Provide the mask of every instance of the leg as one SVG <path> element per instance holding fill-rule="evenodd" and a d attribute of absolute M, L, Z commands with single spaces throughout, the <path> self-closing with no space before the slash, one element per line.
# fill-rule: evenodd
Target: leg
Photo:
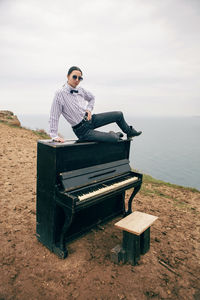
<path fill-rule="evenodd" d="M 89 130 L 81 139 L 83 140 L 92 141 L 107 142 L 114 143 L 118 141 L 119 141 L 120 137 L 118 133 L 112 132 L 108 133 L 106 132 L 102 132 L 95 130 Z"/>
<path fill-rule="evenodd" d="M 111 132 L 107 133 L 94 130 L 96 128 L 112 123 L 116 122 L 123 132 L 127 133 L 127 137 L 136 136 L 134 135 L 139 135 L 137 131 L 133 130 L 126 122 L 123 116 L 123 113 L 119 111 L 115 111 L 117 112 L 106 112 L 108 113 L 95 114 L 92 116 L 92 120 L 89 121 L 84 123 L 81 127 L 77 129 L 73 129 L 73 130 L 77 137 L 81 140 L 107 142 L 117 142 L 121 137 L 120 133 Z"/>
<path fill-rule="evenodd" d="M 140 248 L 141 254 L 143 254 L 147 253 L 150 248 L 150 227 L 144 231 L 140 236 Z"/>
<path fill-rule="evenodd" d="M 93 129 L 106 125 L 112 123 L 117 123 L 117 124 L 123 132 L 127 134 L 127 137 L 131 137 L 139 135 L 143 132 L 140 131 L 138 132 L 133 128 L 127 124 L 121 111 L 113 111 L 115 112 L 110 112 L 98 114 L 94 114 L 92 117 L 92 123 Z"/>
<path fill-rule="evenodd" d="M 134 187 L 133 191 L 128 201 L 128 209 L 125 214 L 126 216 L 132 213 L 132 203 L 133 199 L 135 196 L 139 191 L 141 187 L 141 183 L 139 186 Z"/>
<path fill-rule="evenodd" d="M 122 134 L 121 133 L 109 132 L 110 133 L 105 132 L 101 132 L 93 129 L 94 128 L 94 124 L 93 126 L 92 121 L 87 121 L 89 122 L 85 122 L 81 127 L 77 129 L 73 129 L 73 130 L 76 135 L 80 140 L 81 141 L 94 141 L 105 142 L 109 142 L 114 143 L 120 140 Z M 103 126 L 102 124 L 101 126 Z"/>
<path fill-rule="evenodd" d="M 129 232 L 123 231 L 123 249 L 125 250 L 126 260 L 132 264 L 132 265 L 136 265 L 140 258 L 140 236 L 138 236 Z"/>
<path fill-rule="evenodd" d="M 115 111 L 113 112 L 109 112 L 97 114 L 94 114 L 92 117 L 92 125 L 94 129 L 99 127 L 107 125 L 111 123 L 117 123 L 117 124 L 123 132 L 128 133 L 130 129 L 129 125 L 127 124 L 121 111 Z"/>

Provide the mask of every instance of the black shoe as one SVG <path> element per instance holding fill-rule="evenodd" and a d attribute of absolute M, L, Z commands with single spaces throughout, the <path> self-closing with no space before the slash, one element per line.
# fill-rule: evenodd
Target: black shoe
<path fill-rule="evenodd" d="M 130 131 L 131 132 L 127 133 L 127 138 L 132 138 L 132 137 L 141 135 L 142 131 L 136 131 L 131 125 L 130 127 Z"/>
<path fill-rule="evenodd" d="M 122 138 L 124 136 L 123 133 L 119 132 L 116 132 L 116 134 L 120 137 L 118 138 Z"/>
<path fill-rule="evenodd" d="M 119 132 L 116 132 L 116 133 L 113 131 L 109 131 L 109 133 L 119 136 L 117 137 L 120 139 L 124 136 L 123 133 Z"/>

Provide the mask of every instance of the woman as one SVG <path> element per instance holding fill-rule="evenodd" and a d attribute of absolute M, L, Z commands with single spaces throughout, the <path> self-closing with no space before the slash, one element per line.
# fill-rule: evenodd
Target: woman
<path fill-rule="evenodd" d="M 59 142 L 65 142 L 62 138 L 58 136 L 58 124 L 61 113 L 65 119 L 70 123 L 75 134 L 81 141 L 117 142 L 124 135 L 120 132 L 103 132 L 95 130 L 96 128 L 112 123 L 116 122 L 119 127 L 123 132 L 127 134 L 127 138 L 131 138 L 139 135 L 143 132 L 137 131 L 126 123 L 122 112 L 118 111 L 95 114 L 91 113 L 93 109 L 95 100 L 94 96 L 88 91 L 87 91 L 81 87 L 77 88 L 78 84 L 83 80 L 82 76 L 82 72 L 80 68 L 74 66 L 69 69 L 67 76 L 68 81 L 61 89 L 56 92 L 52 105 L 50 115 L 50 134 L 53 140 Z"/>

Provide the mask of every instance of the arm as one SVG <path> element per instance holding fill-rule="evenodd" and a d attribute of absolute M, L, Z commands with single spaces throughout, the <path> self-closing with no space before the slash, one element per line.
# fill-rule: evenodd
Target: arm
<path fill-rule="evenodd" d="M 91 121 L 92 114 L 91 116 L 91 112 L 93 109 L 95 101 L 95 97 L 88 91 L 82 88 L 83 93 L 84 95 L 84 99 L 89 102 L 88 103 L 86 110 L 86 111 L 88 115 L 87 117 L 89 121 L 90 119 Z"/>
<path fill-rule="evenodd" d="M 88 103 L 86 110 L 91 112 L 93 109 L 95 101 L 95 96 L 94 98 L 93 94 L 86 90 L 82 88 L 83 93 L 84 97 L 85 100 L 89 102 Z"/>
<path fill-rule="evenodd" d="M 60 142 L 64 142 L 64 140 L 62 138 L 58 137 L 58 126 L 59 120 L 62 110 L 62 106 L 59 92 L 57 92 L 54 97 L 53 102 L 51 107 L 50 116 L 50 121 L 49 119 L 50 127 L 50 136 L 51 136 L 53 140 Z"/>

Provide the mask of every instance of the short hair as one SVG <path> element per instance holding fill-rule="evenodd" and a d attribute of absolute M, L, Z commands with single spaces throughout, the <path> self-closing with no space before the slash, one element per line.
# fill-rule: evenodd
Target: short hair
<path fill-rule="evenodd" d="M 76 66 L 72 66 L 68 71 L 68 75 L 67 73 L 68 77 L 72 72 L 76 70 L 81 72 L 81 76 L 82 74 L 82 72 L 80 68 Z"/>

